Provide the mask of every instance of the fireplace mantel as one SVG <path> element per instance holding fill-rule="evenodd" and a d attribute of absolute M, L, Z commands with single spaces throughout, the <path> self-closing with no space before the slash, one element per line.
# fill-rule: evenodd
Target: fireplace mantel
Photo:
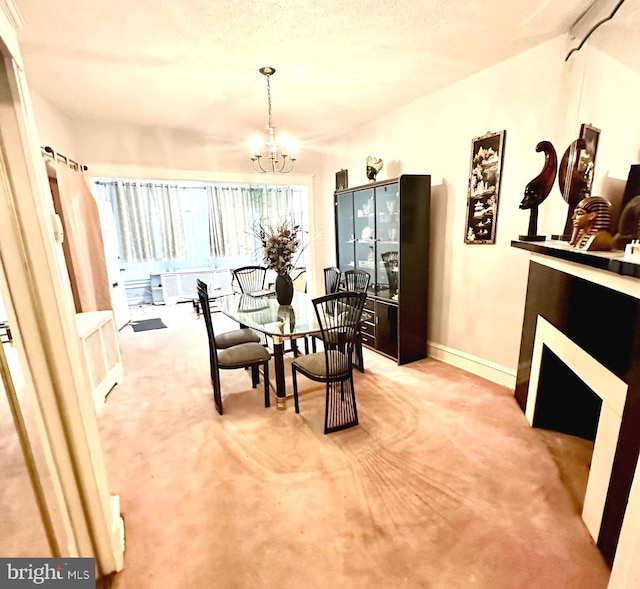
<path fill-rule="evenodd" d="M 511 245 L 516 248 L 527 250 L 533 253 L 573 263 L 584 267 L 598 269 L 614 274 L 636 278 L 640 278 L 640 264 L 624 260 L 624 252 L 620 251 L 600 252 L 593 252 L 577 250 L 564 241 L 552 240 L 541 242 L 531 242 L 512 240 Z M 640 291 L 640 281 L 637 287 Z"/>
<path fill-rule="evenodd" d="M 590 494 L 596 498 L 587 509 L 599 503 L 599 513 L 582 516 L 609 564 L 613 563 L 640 447 L 640 345 L 640 265 L 623 261 L 623 252 L 580 252 L 562 242 L 534 242 L 512 241 L 512 246 L 530 252 L 530 264 L 515 395 L 517 401 L 532 425 L 594 439 L 594 458 L 605 455 L 606 470 L 599 467 L 600 488 Z M 607 430 L 611 432 L 604 451 L 601 441 Z M 606 374 L 606 379 L 593 378 L 592 374 Z M 603 384 L 600 391 L 596 391 L 599 379 Z M 619 390 L 612 399 L 609 392 Z"/>

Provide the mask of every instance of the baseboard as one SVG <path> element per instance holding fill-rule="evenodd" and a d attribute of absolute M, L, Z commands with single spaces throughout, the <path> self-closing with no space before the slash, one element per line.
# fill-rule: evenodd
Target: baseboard
<path fill-rule="evenodd" d="M 436 359 L 506 387 L 515 389 L 516 381 L 516 370 L 510 370 L 505 367 L 489 361 L 443 345 L 430 342 L 428 342 L 428 356 Z"/>

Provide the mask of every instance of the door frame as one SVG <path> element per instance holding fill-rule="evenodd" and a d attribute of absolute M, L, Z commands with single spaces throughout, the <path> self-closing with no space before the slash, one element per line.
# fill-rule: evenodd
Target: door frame
<path fill-rule="evenodd" d="M 117 498 L 110 496 L 91 391 L 82 359 L 75 321 L 75 313 L 69 280 L 64 267 L 61 243 L 56 238 L 58 228 L 38 142 L 38 138 L 16 33 L 23 21 L 11 0 L 0 0 L 0 53 L 2 60 L 0 72 L 0 259 L 5 279 L 1 287 L 21 365 L 37 399 L 43 424 L 42 441 L 50 450 L 50 468 L 57 478 L 60 502 L 57 508 L 65 511 L 68 528 L 61 550 L 63 556 L 95 557 L 99 577 L 123 569 L 123 532 Z"/>

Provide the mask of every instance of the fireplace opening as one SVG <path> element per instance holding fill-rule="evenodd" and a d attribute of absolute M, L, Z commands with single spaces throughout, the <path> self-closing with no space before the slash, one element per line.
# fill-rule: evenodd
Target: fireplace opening
<path fill-rule="evenodd" d="M 533 424 L 546 446 L 558 469 L 558 475 L 569 495 L 576 512 L 579 513 L 583 510 L 594 445 L 602 404 L 601 398 L 572 370 L 550 349 L 543 345 L 538 384 L 539 387 Z"/>
<path fill-rule="evenodd" d="M 594 541 L 598 544 L 609 564 L 613 561 L 624 509 L 623 501 L 628 494 L 624 472 L 614 471 L 614 465 L 628 389 L 628 385 L 539 314 L 537 320 L 529 383 L 526 401 L 526 418 L 532 426 L 562 432 L 594 443 L 582 510 L 582 518 Z"/>
<path fill-rule="evenodd" d="M 545 345 L 543 349 L 539 377 L 539 393 L 537 397 L 533 426 L 575 436 L 594 442 L 596 435 L 602 404 L 602 399 L 572 370 L 554 353 Z"/>

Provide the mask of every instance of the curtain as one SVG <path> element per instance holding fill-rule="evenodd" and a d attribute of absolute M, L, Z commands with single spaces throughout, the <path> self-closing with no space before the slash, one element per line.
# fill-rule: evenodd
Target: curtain
<path fill-rule="evenodd" d="M 54 207 L 62 222 L 64 231 L 63 249 L 77 313 L 112 309 L 110 288 L 108 280 L 98 208 L 82 172 L 71 169 L 65 164 L 56 161 L 55 168 L 55 177 L 49 179 L 54 203 Z"/>
<path fill-rule="evenodd" d="M 118 227 L 123 259 L 127 262 L 150 261 L 165 258 L 183 258 L 185 254 L 184 228 L 178 187 L 173 185 L 113 181 L 112 201 L 118 218 Z"/>
<path fill-rule="evenodd" d="M 150 201 L 154 201 L 157 213 L 156 219 L 157 223 L 156 229 L 159 234 L 160 250 L 162 258 L 184 258 L 186 254 L 182 210 L 179 191 L 177 185 L 157 184 L 149 184 L 147 187 Z"/>
<path fill-rule="evenodd" d="M 260 224 L 276 225 L 286 220 L 291 221 L 300 207 L 294 202 L 293 193 L 290 187 L 262 185 L 258 186 L 228 185 L 206 185 L 209 216 L 209 242 L 212 257 L 229 257 L 253 255 L 257 261 L 261 260 L 261 247 L 259 237 Z"/>
<path fill-rule="evenodd" d="M 284 221 L 303 224 L 305 201 L 301 196 L 303 188 L 299 186 L 286 186 L 212 183 L 184 184 L 119 179 L 106 181 L 99 180 L 95 183 L 103 188 L 103 197 L 111 201 L 115 214 L 123 267 L 135 277 L 164 270 L 215 265 L 225 258 L 236 261 L 251 259 L 258 263 L 262 262 L 262 249 L 259 236 L 260 224 L 274 226 Z"/>
<path fill-rule="evenodd" d="M 115 191 L 115 208 L 119 221 L 118 226 L 123 259 L 127 261 L 148 261 L 158 258 L 153 238 L 150 201 L 144 196 L 140 185 L 128 182 L 116 181 L 113 186 Z"/>

